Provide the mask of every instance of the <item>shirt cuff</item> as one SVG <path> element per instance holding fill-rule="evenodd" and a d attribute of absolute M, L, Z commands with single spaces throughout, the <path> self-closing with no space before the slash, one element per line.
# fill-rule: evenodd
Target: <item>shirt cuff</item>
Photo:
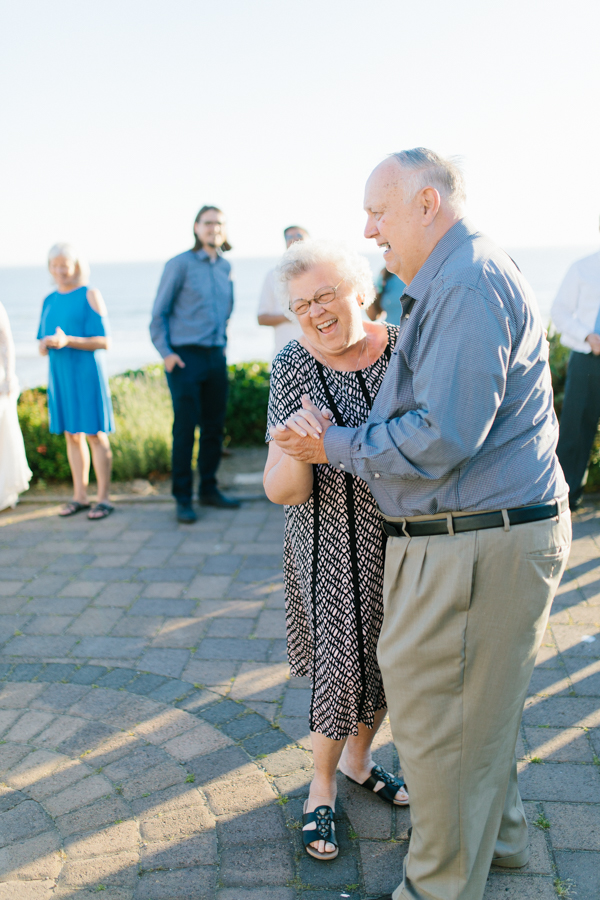
<path fill-rule="evenodd" d="M 330 426 L 327 430 L 324 436 L 324 447 L 329 463 L 334 467 L 350 474 L 355 474 L 351 452 L 352 445 L 357 429 L 353 428 L 334 426 Z"/>
<path fill-rule="evenodd" d="M 572 319 L 569 324 L 568 332 L 576 339 L 583 343 L 584 343 L 588 335 L 594 331 L 593 325 L 591 328 L 576 319 Z"/>

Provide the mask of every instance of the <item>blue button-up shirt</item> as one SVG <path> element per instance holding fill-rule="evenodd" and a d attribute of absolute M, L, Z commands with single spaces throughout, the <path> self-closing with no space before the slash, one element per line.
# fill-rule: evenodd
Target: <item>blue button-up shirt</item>
<path fill-rule="evenodd" d="M 213 262 L 206 252 L 189 250 L 168 261 L 162 275 L 153 309 L 150 331 L 152 342 L 163 358 L 184 345 L 197 345 L 206 347 L 225 346 L 227 341 L 226 328 L 233 306 L 233 287 L 230 264 L 220 254 Z"/>
<path fill-rule="evenodd" d="M 357 428 L 329 427 L 323 440 L 330 464 L 365 479 L 383 512 L 391 516 L 429 515 L 449 511 L 480 511 L 516 507 L 565 496 L 568 489 L 555 453 L 558 433 L 548 361 L 549 351 L 541 319 L 532 290 L 508 255 L 463 219 L 456 223 L 439 242 L 405 291 L 401 328 L 391 362 L 367 423 Z"/>

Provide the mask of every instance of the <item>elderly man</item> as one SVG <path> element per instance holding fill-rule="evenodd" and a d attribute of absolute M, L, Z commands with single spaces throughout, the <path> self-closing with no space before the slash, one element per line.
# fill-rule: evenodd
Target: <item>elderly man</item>
<path fill-rule="evenodd" d="M 553 598 L 568 555 L 571 532 L 566 483 L 555 453 L 558 429 L 553 408 L 547 342 L 532 292 L 510 257 L 463 218 L 464 184 L 456 165 L 420 147 L 393 155 L 375 168 L 366 186 L 367 235 L 383 248 L 386 267 L 406 282 L 401 329 L 386 377 L 366 424 L 356 429 L 335 427 L 305 398 L 306 415 L 322 430 L 319 440 L 279 427 L 274 437 L 285 452 L 303 460 L 331 465 L 364 478 L 378 502 L 388 540 L 384 590 L 385 617 L 378 650 L 393 732 L 410 795 L 413 829 L 402 882 L 390 897 L 397 900 L 482 900 L 490 864 L 519 868 L 528 861 L 526 822 L 517 786 L 514 751 L 524 699 Z"/>

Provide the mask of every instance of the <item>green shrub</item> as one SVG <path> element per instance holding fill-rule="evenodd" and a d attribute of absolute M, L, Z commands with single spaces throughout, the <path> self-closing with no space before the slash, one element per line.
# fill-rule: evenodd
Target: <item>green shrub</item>
<path fill-rule="evenodd" d="M 27 458 L 35 480 L 69 480 L 71 476 L 66 451 L 64 436 L 51 434 L 48 429 L 47 394 L 46 388 L 36 388 L 22 392 L 18 404 L 18 413 L 24 441 Z"/>
<path fill-rule="evenodd" d="M 156 364 L 128 372 L 110 379 L 116 429 L 110 439 L 113 452 L 113 476 L 116 481 L 130 480 L 137 477 L 155 476 L 170 471 L 172 414 L 171 399 L 162 365 Z"/>
<path fill-rule="evenodd" d="M 267 424 L 267 411 L 269 392 L 269 373 L 267 363 L 253 362 L 229 366 L 229 395 L 227 415 L 225 427 L 226 442 L 238 446 L 259 445 L 264 444 Z"/>
<path fill-rule="evenodd" d="M 115 417 L 116 431 L 110 438 L 113 455 L 113 477 L 116 482 L 140 477 L 151 477 L 171 472 L 171 434 L 173 415 L 170 395 L 162 364 L 155 364 L 136 370 L 131 370 L 109 379 Z M 226 442 L 238 446 L 264 444 L 269 386 L 268 366 L 264 363 L 245 363 L 229 366 L 230 391 L 226 423 Z M 69 481 L 71 476 L 66 453 L 65 437 L 49 433 L 46 388 L 36 388 L 22 392 L 18 406 L 19 418 L 23 434 L 27 456 L 35 481 Z"/>

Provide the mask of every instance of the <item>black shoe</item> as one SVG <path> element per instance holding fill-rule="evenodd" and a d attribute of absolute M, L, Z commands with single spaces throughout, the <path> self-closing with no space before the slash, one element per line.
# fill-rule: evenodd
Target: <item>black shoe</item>
<path fill-rule="evenodd" d="M 209 506 L 226 509 L 235 509 L 240 507 L 240 500 L 229 498 L 224 495 L 216 488 L 215 488 L 209 492 L 200 494 L 199 499 L 200 505 Z"/>
<path fill-rule="evenodd" d="M 191 524 L 197 521 L 197 516 L 192 507 L 191 503 L 177 502 L 177 510 L 176 514 L 178 522 L 185 524 Z"/>

